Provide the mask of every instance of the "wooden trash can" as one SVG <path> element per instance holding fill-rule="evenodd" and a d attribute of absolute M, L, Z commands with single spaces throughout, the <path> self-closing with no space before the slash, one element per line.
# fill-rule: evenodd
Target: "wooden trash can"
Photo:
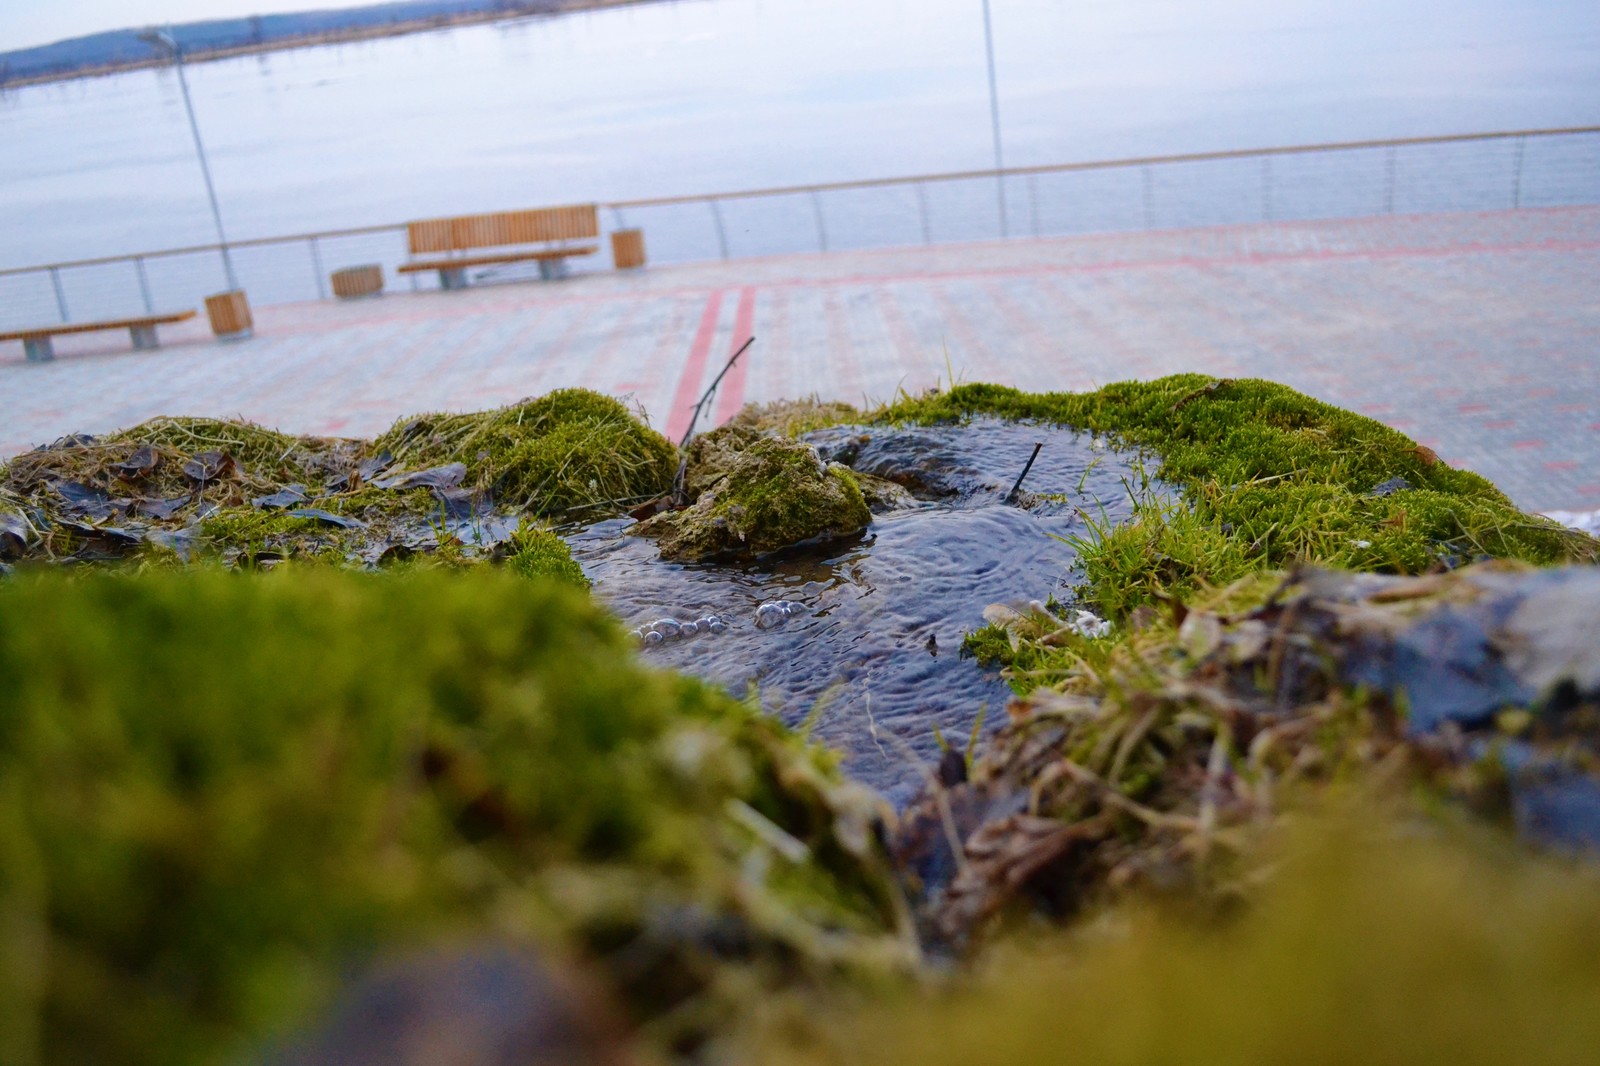
<path fill-rule="evenodd" d="M 384 285 L 381 265 L 369 264 L 341 269 L 333 272 L 331 276 L 332 289 L 335 295 L 342 299 L 356 298 L 381 293 Z"/>
<path fill-rule="evenodd" d="M 643 235 L 641 229 L 620 229 L 612 232 L 611 239 L 615 267 L 620 270 L 641 268 L 645 265 L 646 259 Z"/>
<path fill-rule="evenodd" d="M 245 292 L 241 290 L 233 290 L 207 297 L 205 301 L 208 317 L 215 336 L 224 339 L 243 339 L 253 334 L 253 321 Z"/>

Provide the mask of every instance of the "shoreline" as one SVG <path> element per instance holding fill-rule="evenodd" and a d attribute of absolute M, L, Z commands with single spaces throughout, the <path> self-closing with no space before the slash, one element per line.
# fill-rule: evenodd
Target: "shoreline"
<path fill-rule="evenodd" d="M 539 11 L 492 10 L 467 12 L 451 16 L 437 16 L 377 26 L 353 26 L 348 29 L 284 37 L 273 40 L 219 48 L 198 49 L 184 53 L 184 62 L 193 64 L 328 45 L 356 43 L 404 36 L 419 33 L 494 23 L 555 17 L 582 12 L 660 2 L 656 0 L 563 0 L 558 6 Z M 167 57 L 153 56 L 145 59 L 17 77 L 0 81 L 0 93 L 14 89 L 65 82 L 163 67 L 171 63 Z"/>

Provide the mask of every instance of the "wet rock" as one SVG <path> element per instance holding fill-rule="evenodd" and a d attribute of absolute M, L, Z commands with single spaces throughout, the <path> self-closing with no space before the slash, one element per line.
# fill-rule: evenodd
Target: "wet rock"
<path fill-rule="evenodd" d="M 1379 498 L 1390 496 L 1398 492 L 1408 490 L 1414 487 L 1405 478 L 1397 476 L 1384 481 L 1372 488 L 1366 495 Z"/>
<path fill-rule="evenodd" d="M 871 512 L 876 515 L 888 513 L 916 506 L 918 502 L 915 496 L 905 487 L 892 481 L 867 474 L 856 472 L 856 479 Z"/>
<path fill-rule="evenodd" d="M 415 1064 L 448 1062 L 449 1066 L 625 1066 L 633 1061 L 622 1027 L 596 992 L 575 982 L 570 975 L 555 971 L 528 951 L 492 945 L 415 955 L 377 965 L 338 994 L 330 1014 L 319 1030 L 257 1058 L 258 1066 L 348 1066 L 367 1063 Z"/>
<path fill-rule="evenodd" d="M 724 557 L 762 555 L 802 543 L 827 541 L 860 533 L 872 518 L 855 477 L 843 466 L 825 464 L 810 445 L 781 438 L 763 437 L 755 440 L 727 461 L 726 473 L 701 492 L 693 505 L 680 511 L 662 513 L 633 527 L 637 534 L 657 538 L 662 558 L 681 561 L 698 561 Z"/>
<path fill-rule="evenodd" d="M 0 510 L 0 559 L 21 557 L 36 536 L 32 525 L 24 519 L 22 515 Z"/>
<path fill-rule="evenodd" d="M 1388 578 L 1372 575 L 1307 574 L 1307 594 L 1315 601 L 1346 606 L 1340 617 L 1345 639 L 1341 655 L 1343 680 L 1405 695 L 1412 732 L 1432 732 L 1448 721 L 1469 729 L 1486 725 L 1506 706 L 1548 707 L 1556 694 L 1565 689 L 1582 701 L 1600 697 L 1600 645 L 1594 638 L 1595 619 L 1600 616 L 1600 569 L 1574 566 L 1533 572 L 1482 563 L 1447 575 L 1419 578 Z"/>
<path fill-rule="evenodd" d="M 897 484 L 918 498 L 933 499 L 972 494 L 983 480 L 958 449 L 952 448 L 949 434 L 937 430 L 883 429 L 864 434 L 859 427 L 839 427 L 807 435 L 825 458 L 846 464 L 859 473 Z"/>

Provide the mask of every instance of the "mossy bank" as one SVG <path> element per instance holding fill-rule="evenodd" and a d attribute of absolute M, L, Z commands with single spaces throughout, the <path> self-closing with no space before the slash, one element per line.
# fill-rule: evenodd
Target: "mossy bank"
<path fill-rule="evenodd" d="M 1467 1018 L 1513 1018 L 1526 987 L 1561 1009 L 1527 1013 L 1557 1028 L 1591 988 L 1595 908 L 1583 865 L 1554 872 L 1465 821 L 1510 822 L 1496 753 L 1512 742 L 1592 775 L 1591 694 L 1581 687 L 1495 715 L 1449 745 L 1408 733 L 1405 695 L 1343 672 L 1337 619 L 1352 605 L 1385 617 L 1392 601 L 1453 604 L 1491 559 L 1532 567 L 1596 562 L 1596 541 L 1517 510 L 1500 492 L 1382 425 L 1272 384 L 1186 375 L 1068 395 L 970 385 L 869 411 L 799 402 L 749 410 L 686 457 L 615 400 L 571 390 L 492 412 L 409 417 L 373 442 L 296 437 L 227 422 L 165 418 L 101 440 L 70 438 L 7 463 L 0 486 L 0 735 L 0 1039 L 15 1062 L 233 1062 L 315 1018 L 349 968 L 419 945 L 483 941 L 528 946 L 594 974 L 653 1055 L 708 1060 L 773 1017 L 827 1030 L 838 1004 L 949 970 L 922 966 L 925 948 L 981 962 L 1014 923 L 1116 931 L 1152 899 L 1184 930 L 1220 930 L 1223 939 L 1166 955 L 1141 923 L 1127 951 L 1063 941 L 1024 996 L 1000 995 L 998 1047 L 1056 1018 L 1055 988 L 1079 1009 L 1068 1027 L 1161 1027 L 1113 1011 L 1147 980 L 1170 982 L 1209 1062 L 1289 1055 L 1284 1028 L 1253 1021 L 1242 993 L 1195 995 L 1216 958 L 1239 989 L 1283 986 L 1303 951 L 1319 951 L 1330 997 L 1369 975 L 1386 990 L 1319 1024 L 1363 1033 L 1411 988 L 1450 988 L 1463 950 L 1486 972 L 1514 955 L 1505 1005 L 1463 994 Z M 1112 623 L 1106 636 L 1072 626 L 1064 603 L 996 613 L 968 648 L 1005 667 L 1019 696 L 994 740 L 949 757 L 899 822 L 836 773 L 830 755 L 706 684 L 643 667 L 549 525 L 681 506 L 674 475 L 723 536 L 706 554 L 753 554 L 872 528 L 857 477 L 788 439 L 828 425 L 957 421 L 979 415 L 1062 423 L 1142 451 L 1176 498 L 1134 484 L 1136 520 L 1082 537 L 1078 604 Z M 1353 971 L 1311 930 L 1326 911 L 1270 901 L 1279 816 L 1315 808 L 1344 789 L 1378 797 L 1362 825 L 1384 855 L 1398 833 L 1472 842 L 1505 908 L 1441 910 L 1440 859 L 1403 880 L 1405 914 L 1460 915 L 1457 923 L 1413 922 L 1393 965 L 1356 953 Z M 819 1045 L 776 1040 L 804 1061 L 973 1061 L 957 1030 L 996 1001 L 982 991 L 932 1021 L 920 1009 L 852 1022 Z M 1371 599 L 1331 593 L 1316 567 L 1426 576 Z M 795 525 L 784 480 L 798 472 L 837 503 L 837 518 Z M 1181 1059 L 1181 1046 L 1076 1037 L 1118 1062 Z M 1260 910 L 1267 925 L 1231 946 L 1235 917 Z M 1399 935 L 1338 910 L 1327 928 Z M 1546 899 L 1573 937 L 1570 952 L 1531 899 Z M 787 533 L 769 542 L 745 521 L 757 512 Z M 1369 904 L 1375 879 L 1363 873 L 1346 895 Z M 464 531 L 494 521 L 497 533 L 475 544 Z"/>
<path fill-rule="evenodd" d="M 39 576 L 0 581 L 0 1058 L 9 1063 L 205 1063 L 229 1061 L 313 1018 L 350 966 L 413 946 L 486 939 L 590 961 L 635 1023 L 665 1047 L 696 1048 L 760 996 L 802 982 L 906 973 L 916 953 L 899 920 L 894 889 L 873 840 L 874 801 L 837 778 L 828 758 L 747 706 L 694 680 L 639 667 L 614 622 L 568 582 L 488 573 L 360 575 L 315 571 L 243 576 L 204 569 L 182 574 Z"/>

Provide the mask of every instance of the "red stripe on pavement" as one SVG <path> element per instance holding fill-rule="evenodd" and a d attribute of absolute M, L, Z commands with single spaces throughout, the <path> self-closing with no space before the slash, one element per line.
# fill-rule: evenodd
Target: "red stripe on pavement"
<path fill-rule="evenodd" d="M 699 399 L 705 364 L 715 332 L 724 292 L 716 289 L 709 297 L 698 329 L 692 344 L 684 370 L 669 413 L 666 436 L 676 443 L 687 429 L 694 405 Z"/>
<path fill-rule="evenodd" d="M 746 353 L 728 372 L 721 386 L 716 405 L 716 413 L 711 425 L 721 425 L 733 417 L 742 408 L 746 384 L 746 372 L 751 353 Z M 752 335 L 755 289 L 748 286 L 741 290 L 736 312 L 729 351 L 730 358 Z"/>

